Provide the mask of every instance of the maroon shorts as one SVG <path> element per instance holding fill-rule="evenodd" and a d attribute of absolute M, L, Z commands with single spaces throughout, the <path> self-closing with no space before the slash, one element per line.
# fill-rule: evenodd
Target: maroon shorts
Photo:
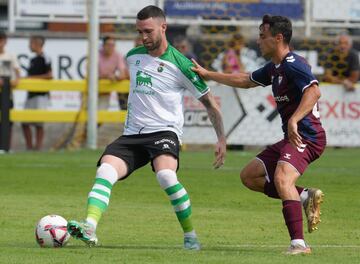
<path fill-rule="evenodd" d="M 264 151 L 257 155 L 257 158 L 262 161 L 266 171 L 268 181 L 273 181 L 274 177 L 275 170 L 278 162 L 281 161 L 289 163 L 302 175 L 306 169 L 308 165 L 319 157 L 325 149 L 326 144 L 325 140 L 323 143 L 316 143 L 306 140 L 302 140 L 304 147 L 300 148 L 295 147 L 291 145 L 288 139 L 284 139 L 272 145 L 267 147 Z"/>

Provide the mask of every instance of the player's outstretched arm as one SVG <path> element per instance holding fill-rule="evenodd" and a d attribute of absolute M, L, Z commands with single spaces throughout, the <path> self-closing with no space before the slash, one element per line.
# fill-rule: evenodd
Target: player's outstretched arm
<path fill-rule="evenodd" d="M 230 73 L 232 74 L 216 72 L 207 70 L 201 66 L 193 59 L 192 60 L 193 64 L 194 62 L 194 67 L 192 67 L 192 70 L 200 75 L 203 79 L 208 80 L 212 80 L 232 87 L 243 88 L 245 89 L 254 87 L 259 86 L 249 79 L 250 75 L 251 74 L 243 72 L 239 73 Z"/>
<path fill-rule="evenodd" d="M 220 167 L 224 164 L 226 153 L 226 137 L 225 137 L 223 121 L 220 109 L 213 96 L 209 91 L 208 93 L 204 95 L 199 99 L 205 107 L 207 110 L 208 115 L 211 122 L 212 123 L 216 133 L 218 140 L 215 147 L 215 159 L 213 163 L 214 168 L 216 169 Z"/>

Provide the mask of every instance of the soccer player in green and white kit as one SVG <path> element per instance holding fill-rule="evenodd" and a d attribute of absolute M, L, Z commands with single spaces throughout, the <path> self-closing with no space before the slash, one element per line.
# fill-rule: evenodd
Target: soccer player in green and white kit
<path fill-rule="evenodd" d="M 96 227 L 102 215 L 108 206 L 112 187 L 119 180 L 124 179 L 137 169 L 145 165 L 150 161 L 154 172 L 161 187 L 167 194 L 173 206 L 179 222 L 184 232 L 184 249 L 200 250 L 200 245 L 191 221 L 191 205 L 189 197 L 185 189 L 178 180 L 176 172 L 178 168 L 179 150 L 179 139 L 182 135 L 183 117 L 183 94 L 187 90 L 203 103 L 216 132 L 218 140 L 216 144 L 214 167 L 218 168 L 223 165 L 226 152 L 226 142 L 221 114 L 218 106 L 204 81 L 190 69 L 194 66 L 189 60 L 167 42 L 165 33 L 167 28 L 165 16 L 162 10 L 155 6 L 146 6 L 137 15 L 136 27 L 144 45 L 133 49 L 126 55 L 130 74 L 130 89 L 128 101 L 128 111 L 123 135 L 107 146 L 99 161 L 94 185 L 88 196 L 87 216 L 84 221 L 78 222 L 73 220 L 68 222 L 68 231 L 74 237 L 80 239 L 90 246 L 96 245 L 97 239 L 95 233 Z"/>

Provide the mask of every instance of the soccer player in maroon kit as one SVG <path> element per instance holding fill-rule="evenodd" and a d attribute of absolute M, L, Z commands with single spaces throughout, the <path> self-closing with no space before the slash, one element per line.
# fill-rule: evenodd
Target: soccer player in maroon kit
<path fill-rule="evenodd" d="M 320 204 L 324 198 L 321 190 L 313 188 L 305 188 L 294 185 L 298 178 L 302 175 L 309 164 L 320 156 L 326 147 L 326 135 L 320 121 L 317 102 L 321 95 L 318 83 L 305 59 L 290 51 L 289 45 L 292 34 L 292 27 L 291 22 L 287 17 L 265 15 L 259 28 L 259 37 L 257 41 L 263 56 L 271 60 L 263 67 L 251 73 L 238 73 L 228 74 L 209 71 L 203 68 L 194 61 L 195 65 L 193 70 L 206 80 L 212 80 L 229 86 L 248 89 L 261 85 L 266 86 L 271 84 L 273 93 L 282 121 L 282 127 L 284 134 L 284 139 L 268 147 L 254 158 L 240 173 L 240 177 L 244 185 L 253 191 L 262 192 L 270 197 L 282 200 L 283 208 L 283 214 L 291 239 L 291 243 L 287 254 L 310 254 L 311 250 L 304 240 L 302 217 L 302 205 L 304 208 L 308 223 L 308 231 L 311 232 L 317 229 L 317 225 L 320 221 Z"/>

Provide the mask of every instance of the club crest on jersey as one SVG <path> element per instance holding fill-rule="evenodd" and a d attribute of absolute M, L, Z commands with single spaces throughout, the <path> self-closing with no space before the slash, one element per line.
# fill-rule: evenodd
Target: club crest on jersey
<path fill-rule="evenodd" d="M 283 78 L 284 77 L 280 76 L 278 78 L 278 84 L 280 85 Z"/>
<path fill-rule="evenodd" d="M 159 67 L 157 69 L 158 72 L 163 72 L 164 68 L 162 68 L 166 65 L 165 64 L 161 62 L 159 65 Z"/>
<path fill-rule="evenodd" d="M 136 64 L 137 66 L 140 65 L 140 60 L 136 60 Z"/>
<path fill-rule="evenodd" d="M 152 86 L 152 76 L 142 71 L 138 70 L 136 74 L 136 87 L 141 86 L 153 87 Z"/>

